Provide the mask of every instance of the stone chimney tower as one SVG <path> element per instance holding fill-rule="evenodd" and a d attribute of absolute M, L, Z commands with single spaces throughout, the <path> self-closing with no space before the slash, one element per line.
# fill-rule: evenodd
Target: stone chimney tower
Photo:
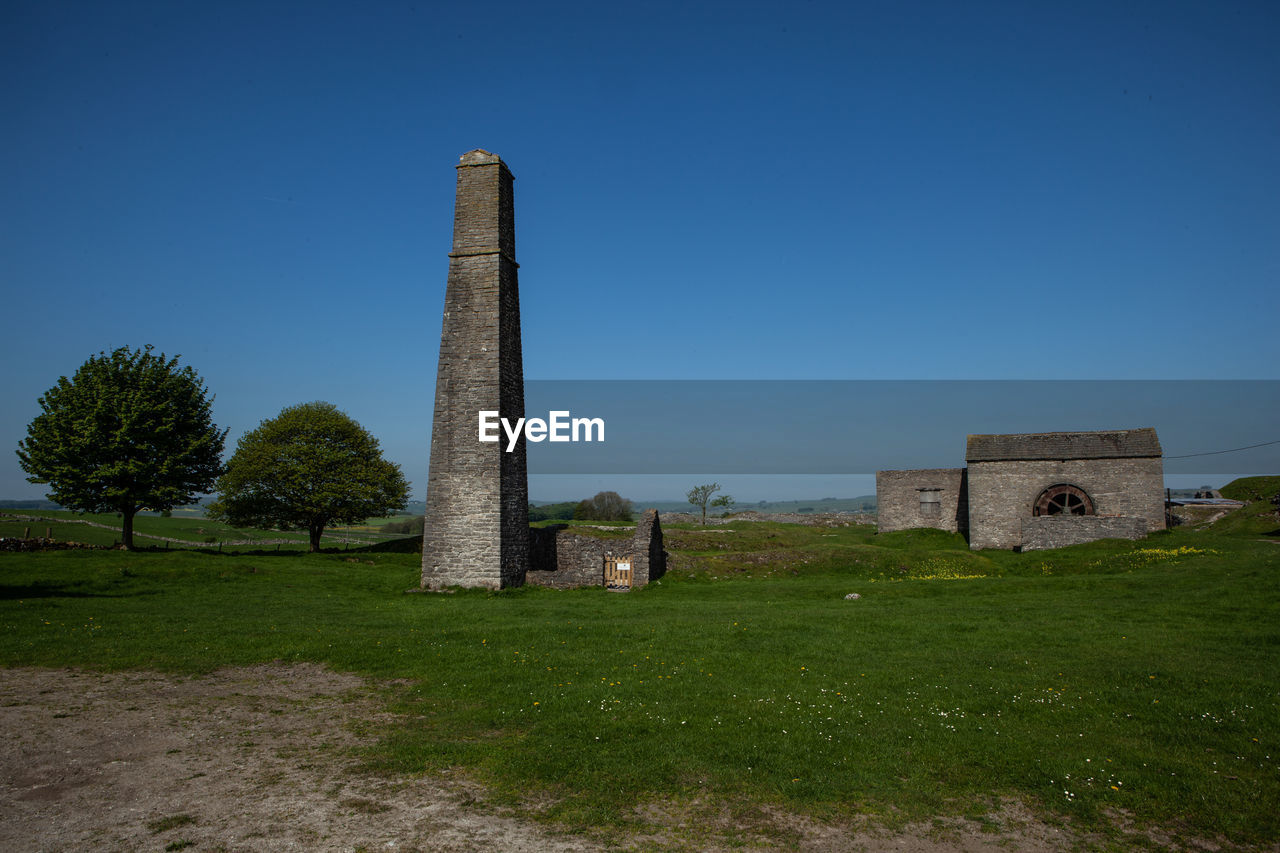
<path fill-rule="evenodd" d="M 422 587 L 452 586 L 499 588 L 523 585 L 529 558 L 528 494 L 525 441 L 522 437 L 513 451 L 506 453 L 506 437 L 492 444 L 478 441 L 479 411 L 497 411 L 512 423 L 524 415 L 523 373 L 514 231 L 513 176 L 498 156 L 479 149 L 463 154 L 458 165 L 453 246 L 450 259 L 437 375 L 423 546 Z"/>

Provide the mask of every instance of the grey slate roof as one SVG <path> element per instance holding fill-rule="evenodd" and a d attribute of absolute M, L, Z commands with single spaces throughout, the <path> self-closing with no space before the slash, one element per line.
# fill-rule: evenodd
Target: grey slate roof
<path fill-rule="evenodd" d="M 970 462 L 1020 460 L 1053 460 L 1143 457 L 1161 457 L 1163 453 L 1153 427 L 1128 430 L 1085 432 L 1063 432 L 1030 434 L 968 435 L 966 460 Z"/>

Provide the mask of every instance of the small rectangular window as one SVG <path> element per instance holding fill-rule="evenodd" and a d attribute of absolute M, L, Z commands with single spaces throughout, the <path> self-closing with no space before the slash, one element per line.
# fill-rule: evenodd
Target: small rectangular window
<path fill-rule="evenodd" d="M 920 516 L 927 518 L 940 518 L 941 514 L 941 488 L 922 488 L 917 490 L 919 494 L 920 506 Z"/>

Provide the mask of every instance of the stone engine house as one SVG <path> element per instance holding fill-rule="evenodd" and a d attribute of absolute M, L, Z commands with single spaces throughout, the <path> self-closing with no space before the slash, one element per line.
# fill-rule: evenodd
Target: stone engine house
<path fill-rule="evenodd" d="M 883 532 L 914 528 L 935 528 L 965 534 L 972 549 L 990 548 L 1040 550 L 1108 538 L 1138 539 L 1165 527 L 1162 451 L 1154 429 L 968 436 L 965 468 L 877 471 L 878 529 Z"/>

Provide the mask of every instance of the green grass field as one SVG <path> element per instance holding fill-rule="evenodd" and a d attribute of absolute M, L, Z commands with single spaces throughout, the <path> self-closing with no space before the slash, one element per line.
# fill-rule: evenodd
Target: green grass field
<path fill-rule="evenodd" d="M 417 594 L 418 555 L 374 552 L 256 553 L 74 551 L 0 554 L 0 663 L 10 666 L 144 668 L 189 673 L 275 660 L 312 661 L 386 680 L 386 701 L 403 716 L 364 760 L 389 776 L 460 766 L 513 803 L 536 796 L 540 817 L 570 827 L 632 827 L 641 819 L 633 805 L 648 802 L 752 815 L 776 806 L 822 819 L 869 813 L 890 824 L 942 815 L 981 814 L 1001 798 L 1015 798 L 1041 815 L 1116 838 L 1121 819 L 1185 836 L 1264 846 L 1280 842 L 1280 525 L 1267 505 L 1253 504 L 1209 530 L 1173 530 L 1136 543 L 1108 541 L 1046 553 L 970 552 L 961 538 L 932 530 L 876 535 L 870 527 L 826 528 L 743 522 L 708 531 L 692 526 L 666 530 L 673 567 L 662 581 L 622 596 L 596 589 Z M 158 529 L 190 519 L 138 519 Z"/>

